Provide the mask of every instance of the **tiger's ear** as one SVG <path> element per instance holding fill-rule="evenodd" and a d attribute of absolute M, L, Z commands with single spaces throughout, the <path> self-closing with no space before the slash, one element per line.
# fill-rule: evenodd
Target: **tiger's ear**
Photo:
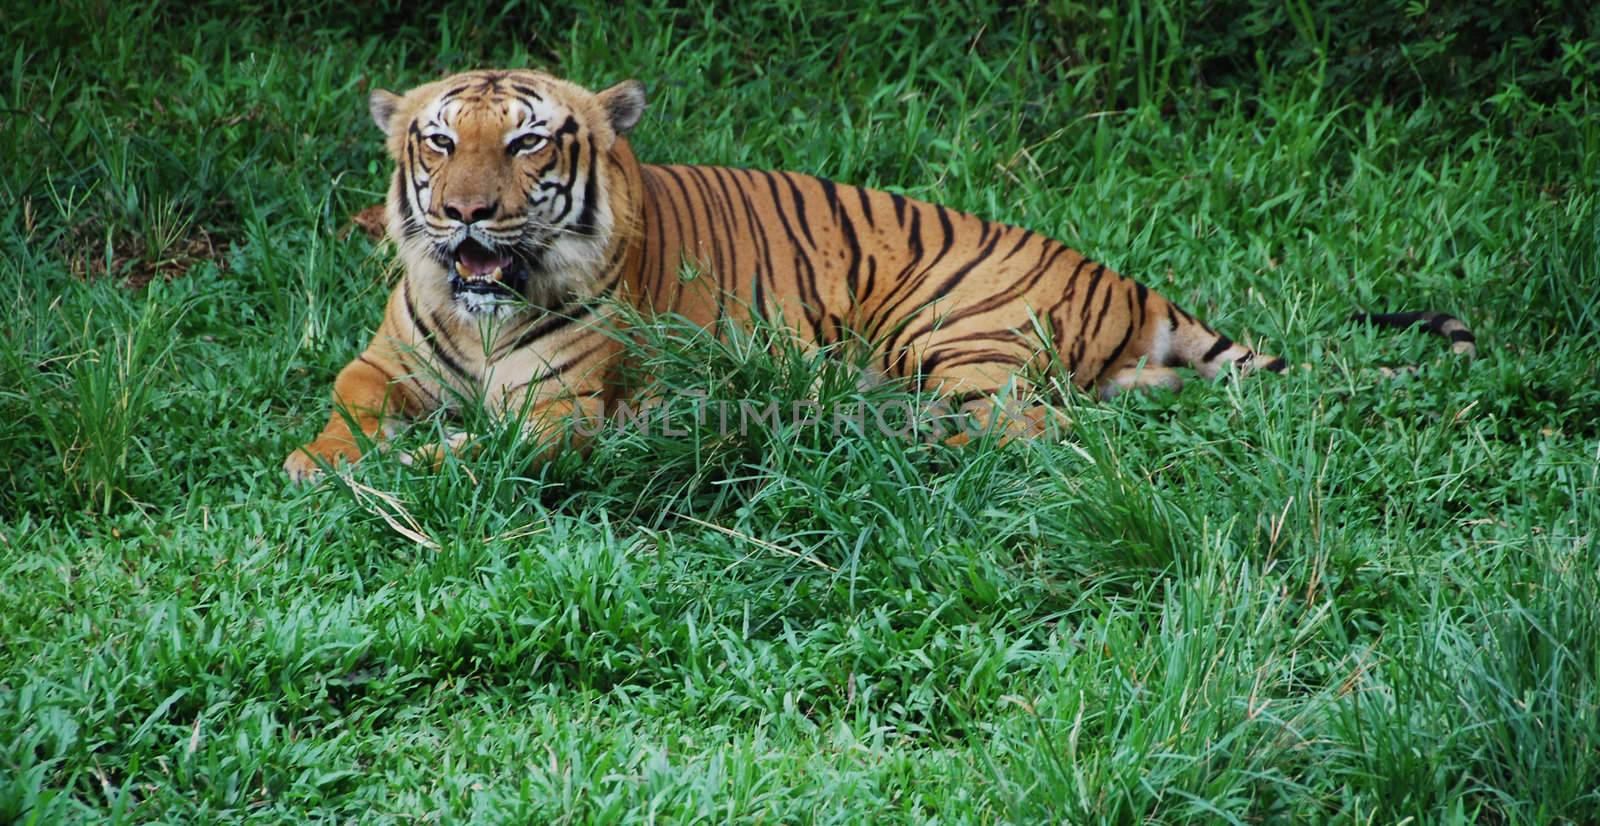
<path fill-rule="evenodd" d="M 393 120 L 399 109 L 403 98 L 389 91 L 376 87 L 369 96 L 369 111 L 376 125 L 387 135 L 392 134 Z"/>
<path fill-rule="evenodd" d="M 626 80 L 599 93 L 596 97 L 606 112 L 613 130 L 618 135 L 623 135 L 633 128 L 640 120 L 646 106 L 646 99 L 643 85 L 635 80 Z"/>

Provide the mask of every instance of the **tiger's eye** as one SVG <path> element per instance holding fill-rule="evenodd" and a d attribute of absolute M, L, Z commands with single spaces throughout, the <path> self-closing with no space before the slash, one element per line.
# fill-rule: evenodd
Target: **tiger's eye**
<path fill-rule="evenodd" d="M 530 154 L 542 148 L 547 142 L 548 138 L 535 134 L 524 134 L 512 140 L 508 145 L 508 152 L 514 155 Z"/>

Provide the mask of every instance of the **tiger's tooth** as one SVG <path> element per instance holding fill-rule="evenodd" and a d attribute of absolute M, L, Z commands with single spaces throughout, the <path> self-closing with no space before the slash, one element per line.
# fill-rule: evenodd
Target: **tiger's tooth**
<path fill-rule="evenodd" d="M 454 266 L 460 276 L 465 277 L 469 277 L 468 271 L 461 261 L 457 260 Z"/>
<path fill-rule="evenodd" d="M 496 266 L 490 274 L 490 279 L 496 281 L 502 280 L 502 267 Z"/>

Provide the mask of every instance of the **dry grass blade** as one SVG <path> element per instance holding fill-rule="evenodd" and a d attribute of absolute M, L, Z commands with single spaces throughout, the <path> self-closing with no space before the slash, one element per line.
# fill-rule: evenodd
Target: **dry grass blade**
<path fill-rule="evenodd" d="M 746 541 L 762 549 L 799 559 L 829 572 L 837 572 L 837 569 L 814 557 L 749 535 L 724 526 L 709 522 L 681 513 L 672 514 L 694 524 L 740 540 Z"/>
<path fill-rule="evenodd" d="M 422 527 L 395 495 L 358 482 L 346 471 L 336 476 L 352 495 L 362 509 L 379 517 L 396 533 L 429 550 L 439 550 L 439 543 L 424 532 Z"/>

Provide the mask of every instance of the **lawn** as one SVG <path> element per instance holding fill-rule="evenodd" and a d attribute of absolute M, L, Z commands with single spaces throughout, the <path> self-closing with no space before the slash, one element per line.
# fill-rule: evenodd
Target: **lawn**
<path fill-rule="evenodd" d="M 980 1 L 946 13 L 920 3 L 819 12 L 813 3 L 762 1 L 704 10 L 451 6 L 447 14 L 321 6 L 46 3 L 1 18 L 0 124 L 0 435 L 0 822 L 972 822 L 1600 822 L 1600 106 L 1600 44 L 1575 35 L 1535 76 L 1510 67 L 1473 87 L 1360 86 L 1317 52 L 1296 64 L 1244 55 L 1224 74 L 1198 72 L 1180 2 L 1136 3 L 1100 16 L 1067 2 L 1008 12 Z M 541 66 L 592 88 L 639 77 L 651 103 L 632 140 L 642 160 L 789 169 L 896 191 L 1045 232 L 1147 283 L 1226 332 L 1311 369 L 1100 402 L 1067 397 L 1071 428 L 1039 440 L 960 447 L 770 421 L 731 437 L 702 422 L 681 436 L 607 430 L 590 455 L 534 465 L 506 426 L 482 420 L 490 450 L 431 470 L 377 456 L 318 486 L 289 485 L 279 463 L 325 420 L 332 377 L 371 335 L 394 272 L 390 251 L 349 222 L 381 198 L 389 170 L 365 95 L 481 65 Z M 858 389 L 839 360 L 807 354 L 759 331 L 715 337 L 665 322 L 631 346 L 658 389 L 682 398 L 858 401 L 896 388 Z M 1451 359 L 1438 339 L 1351 324 L 1354 310 L 1453 311 L 1477 332 L 1479 358 Z M 401 438 L 421 443 L 452 423 L 428 421 Z M 1377 367 L 1416 363 L 1421 372 L 1389 379 Z M 1328 32 L 1305 3 L 1300 28 Z"/>

